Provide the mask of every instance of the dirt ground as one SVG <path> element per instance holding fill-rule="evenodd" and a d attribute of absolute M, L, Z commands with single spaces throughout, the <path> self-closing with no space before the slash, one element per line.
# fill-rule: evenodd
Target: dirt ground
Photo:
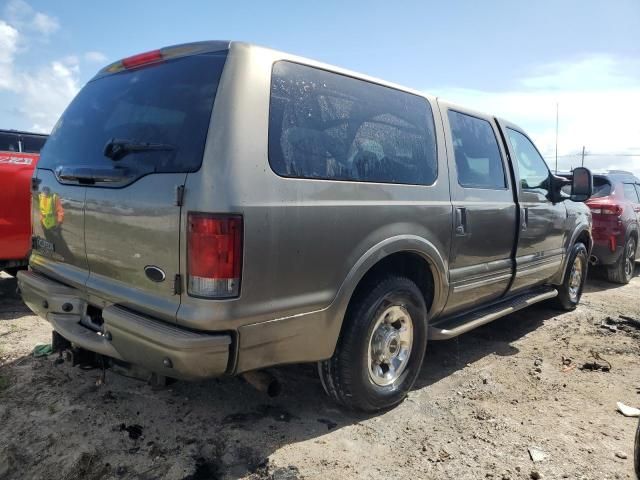
<path fill-rule="evenodd" d="M 636 421 L 616 413 L 616 401 L 640 407 L 640 329 L 622 324 L 615 332 L 600 325 L 608 317 L 619 321 L 619 314 L 640 319 L 640 276 L 623 288 L 591 278 L 580 307 L 574 312 L 563 314 L 540 306 L 503 318 L 455 340 L 430 344 L 421 376 L 406 401 L 393 410 L 375 415 L 355 414 L 338 409 L 325 396 L 313 366 L 293 366 L 273 370 L 283 384 L 283 394 L 272 400 L 235 377 L 198 383 L 177 383 L 160 391 L 144 383 L 107 371 L 105 384 L 96 386 L 100 372 L 56 362 L 57 355 L 37 359 L 29 354 L 37 343 L 50 341 L 50 326 L 23 306 L 15 293 L 15 280 L 2 275 L 0 282 L 0 478 L 65 479 L 137 478 L 198 479 L 435 479 L 633 479 L 633 441 Z M 610 372 L 579 369 L 586 362 L 607 363 L 593 358 L 593 351 L 612 364 Z M 534 463 L 529 449 L 543 457 Z"/>

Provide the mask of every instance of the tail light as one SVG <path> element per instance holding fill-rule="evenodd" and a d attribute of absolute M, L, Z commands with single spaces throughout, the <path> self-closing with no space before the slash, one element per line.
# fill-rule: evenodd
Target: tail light
<path fill-rule="evenodd" d="M 623 210 L 621 206 L 616 204 L 592 204 L 588 206 L 594 214 L 611 215 L 618 216 L 622 215 Z"/>
<path fill-rule="evenodd" d="M 190 212 L 188 216 L 188 238 L 187 243 L 188 265 L 188 293 L 192 296 L 208 298 L 227 298 L 239 296 L 242 264 L 242 251 L 243 221 L 241 216 L 233 215 L 222 215 Z"/>

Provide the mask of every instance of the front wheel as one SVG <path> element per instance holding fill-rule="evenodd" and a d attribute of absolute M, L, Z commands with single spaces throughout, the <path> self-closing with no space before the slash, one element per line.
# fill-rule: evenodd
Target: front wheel
<path fill-rule="evenodd" d="M 563 282 L 558 289 L 558 296 L 554 299 L 557 307 L 567 311 L 574 310 L 577 306 L 580 300 L 587 274 L 588 262 L 588 254 L 587 249 L 583 243 L 576 243 L 571 250 L 569 257 L 568 265 Z"/>
<path fill-rule="evenodd" d="M 634 274 L 635 266 L 636 249 L 637 247 L 635 237 L 630 237 L 625 244 L 623 252 L 621 256 L 613 266 L 608 267 L 606 271 L 608 280 L 615 283 L 624 284 L 628 284 L 631 280 Z"/>
<path fill-rule="evenodd" d="M 415 382 L 420 371 L 426 350 L 427 336 L 427 308 L 421 291 L 410 279 L 398 276 L 385 277 L 369 291 L 355 298 L 345 318 L 345 323 L 333 356 L 328 360 L 319 362 L 319 374 L 326 392 L 337 402 L 349 408 L 370 412 L 394 406 L 402 401 Z"/>

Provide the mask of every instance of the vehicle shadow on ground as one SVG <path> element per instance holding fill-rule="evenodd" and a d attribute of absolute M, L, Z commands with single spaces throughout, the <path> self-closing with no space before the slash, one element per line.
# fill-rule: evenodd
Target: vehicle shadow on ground
<path fill-rule="evenodd" d="M 38 461 L 56 463 L 60 454 L 78 449 L 77 441 L 82 441 L 81 451 L 88 452 L 83 462 L 95 470 L 82 472 L 86 477 L 99 478 L 115 474 L 117 468 L 128 473 L 124 478 L 159 478 L 181 463 L 187 462 L 185 479 L 228 477 L 234 478 L 253 473 L 259 478 L 273 478 L 267 459 L 270 455 L 287 445 L 311 440 L 322 443 L 326 433 L 381 414 L 362 414 L 339 409 L 324 393 L 314 365 L 287 366 L 271 370 L 284 386 L 280 397 L 270 398 L 237 378 L 226 378 L 195 383 L 177 382 L 169 387 L 157 390 L 144 383 L 107 371 L 104 384 L 95 386 L 100 370 L 85 371 L 65 363 L 58 363 L 53 356 L 45 359 L 21 358 L 0 368 L 0 380 L 5 377 L 6 392 L 0 391 L 0 397 L 12 413 L 10 428 L 16 438 L 40 436 L 44 442 L 49 432 L 56 431 L 56 444 Z M 512 344 L 560 312 L 535 307 L 503 318 L 453 340 L 430 343 L 422 371 L 414 389 L 422 389 L 488 355 L 508 356 L 519 352 Z M 30 476 L 29 459 L 22 459 L 15 472 L 26 478 Z M 140 426 L 139 438 L 128 437 L 121 429 Z M 297 479 L 293 469 L 290 475 L 283 478 Z M 75 465 L 76 470 L 86 467 Z"/>
<path fill-rule="evenodd" d="M 448 376 L 470 364 L 488 355 L 509 356 L 517 354 L 519 350 L 511 344 L 539 327 L 546 321 L 555 317 L 563 312 L 541 305 L 537 305 L 493 321 L 468 333 L 447 341 L 433 341 L 429 342 L 422 370 L 414 388 L 417 389 L 426 387 Z"/>
<path fill-rule="evenodd" d="M 27 315 L 32 315 L 32 313 L 29 309 L 23 302 L 20 296 L 17 292 L 17 279 L 3 274 L 0 277 L 0 321 L 10 319 L 15 319 Z"/>
<path fill-rule="evenodd" d="M 614 283 L 607 280 L 605 270 L 601 267 L 590 267 L 587 280 L 584 289 L 584 293 L 591 293 L 615 289 L 624 287 L 625 285 Z M 634 274 L 634 278 L 640 275 L 640 263 L 637 262 Z"/>

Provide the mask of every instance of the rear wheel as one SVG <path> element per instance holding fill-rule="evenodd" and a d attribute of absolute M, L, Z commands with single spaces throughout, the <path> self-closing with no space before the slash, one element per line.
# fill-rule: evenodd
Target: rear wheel
<path fill-rule="evenodd" d="M 328 360 L 319 362 L 319 372 L 324 388 L 334 400 L 348 408 L 371 412 L 394 406 L 401 402 L 413 385 L 419 373 L 426 349 L 427 335 L 427 309 L 422 293 L 415 283 L 404 277 L 394 276 L 385 278 L 373 286 L 370 291 L 359 296 L 350 307 L 334 355 Z"/>
<path fill-rule="evenodd" d="M 622 255 L 614 265 L 610 267 L 608 267 L 606 271 L 608 280 L 615 283 L 626 284 L 630 282 L 634 274 L 637 243 L 634 237 L 630 237 L 626 243 Z"/>
<path fill-rule="evenodd" d="M 557 307 L 568 311 L 576 308 L 580 300 L 587 274 L 588 262 L 588 254 L 586 246 L 582 243 L 576 243 L 573 247 L 569 256 L 568 267 L 563 282 L 558 289 L 558 295 L 554 300 Z"/>

